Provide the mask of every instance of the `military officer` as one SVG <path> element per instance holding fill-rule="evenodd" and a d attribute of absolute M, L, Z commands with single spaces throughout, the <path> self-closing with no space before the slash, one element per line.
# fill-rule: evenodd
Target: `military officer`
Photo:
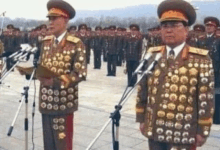
<path fill-rule="evenodd" d="M 100 69 L 101 67 L 101 55 L 103 47 L 103 38 L 101 33 L 102 29 L 100 26 L 96 26 L 95 31 L 93 38 L 93 42 L 92 46 L 94 53 L 94 69 Z"/>
<path fill-rule="evenodd" d="M 194 47 L 199 47 L 198 44 L 198 37 L 204 34 L 205 34 L 205 26 L 201 24 L 197 24 L 193 26 L 193 30 L 189 32 L 187 39 L 187 44 Z"/>
<path fill-rule="evenodd" d="M 69 27 L 69 33 L 75 35 L 77 31 L 77 27 L 74 25 L 73 25 Z"/>
<path fill-rule="evenodd" d="M 56 0 L 52 0 L 47 3 L 48 14 L 47 16 L 49 19 L 49 29 L 52 36 L 46 36 L 43 40 L 41 54 L 40 65 L 45 67 L 53 72 L 59 76 L 50 78 L 38 77 L 41 82 L 40 86 L 39 103 L 39 109 L 42 114 L 44 145 L 44 150 L 72 150 L 73 128 L 73 120 L 74 116 L 73 114 L 78 108 L 78 83 L 86 78 L 86 51 L 82 41 L 78 38 L 68 33 L 66 29 L 69 20 L 75 16 L 75 10 L 71 5 L 64 1 Z"/>
<path fill-rule="evenodd" d="M 103 30 L 103 61 L 106 62 L 107 62 L 107 45 L 108 31 L 108 27 L 105 27 Z"/>
<path fill-rule="evenodd" d="M 122 33 L 122 29 L 123 30 L 120 26 L 119 28 L 118 26 L 116 35 L 117 37 L 117 50 L 118 54 L 117 57 L 117 66 L 121 66 L 122 64 L 122 59 L 124 54 L 123 51 L 124 46 L 123 48 L 124 44 L 124 37 Z"/>
<path fill-rule="evenodd" d="M 92 31 L 91 27 L 87 27 L 86 35 L 87 35 L 89 41 L 86 49 L 87 49 L 88 54 L 87 57 L 87 64 L 91 63 L 90 62 L 91 49 L 93 41 Z"/>
<path fill-rule="evenodd" d="M 125 50 L 124 53 L 124 57 L 126 61 L 126 67 L 128 79 L 128 86 L 132 87 L 133 86 L 134 86 L 137 80 L 137 75 L 135 75 L 132 79 L 132 76 L 134 72 L 139 64 L 140 58 L 141 60 L 142 50 L 142 37 L 139 31 L 140 29 L 138 25 L 136 24 L 131 24 L 130 27 L 131 33 L 127 35 L 126 40 Z"/>
<path fill-rule="evenodd" d="M 106 41 L 107 47 L 107 52 L 106 50 L 107 54 L 107 76 L 116 76 L 116 72 L 117 58 L 118 53 L 117 48 L 117 44 L 118 40 L 117 42 L 116 31 L 115 33 L 116 29 L 116 26 L 113 25 L 109 27 L 109 34 Z"/>
<path fill-rule="evenodd" d="M 87 63 L 89 62 L 90 54 L 90 45 L 89 47 L 90 43 L 90 39 L 88 35 L 87 34 L 87 25 L 85 24 L 81 24 L 80 26 L 79 24 L 78 30 L 79 30 L 77 34 L 77 38 L 78 36 L 83 42 L 86 49 L 86 53 Z"/>
<path fill-rule="evenodd" d="M 209 135 L 212 123 L 212 118 L 214 111 L 213 98 L 214 100 L 214 75 L 212 63 L 207 50 L 200 49 L 191 47 L 186 44 L 186 39 L 188 32 L 188 27 L 194 23 L 196 19 L 196 13 L 192 5 L 183 0 L 171 0 L 167 1 L 164 1 L 159 5 L 157 10 L 161 25 L 162 40 L 166 44 L 163 46 L 149 48 L 148 52 L 153 54 L 153 57 L 162 55 L 154 69 L 152 75 L 146 76 L 142 79 L 138 88 L 138 92 L 136 108 L 137 122 L 140 122 L 140 129 L 143 135 L 149 138 L 149 144 L 150 150 L 189 150 L 193 149 L 197 146 L 202 146 L 205 142 Z"/>

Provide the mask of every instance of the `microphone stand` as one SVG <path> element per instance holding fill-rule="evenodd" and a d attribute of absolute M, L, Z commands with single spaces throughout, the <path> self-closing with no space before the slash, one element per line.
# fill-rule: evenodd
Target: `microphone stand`
<path fill-rule="evenodd" d="M 11 136 L 14 126 L 15 123 L 17 119 L 19 112 L 20 112 L 23 101 L 25 100 L 25 117 L 24 122 L 25 138 L 25 150 L 28 150 L 28 93 L 31 83 L 32 80 L 36 72 L 37 66 L 37 60 L 34 60 L 34 69 L 29 80 L 27 82 L 25 87 L 24 85 L 24 92 L 22 94 L 22 99 L 19 106 L 18 107 L 17 111 L 10 127 L 7 134 L 9 136 Z"/>
<path fill-rule="evenodd" d="M 104 131 L 110 122 L 112 121 L 112 132 L 113 146 L 113 150 L 119 150 L 119 128 L 121 116 L 120 111 L 121 110 L 123 105 L 125 104 L 129 97 L 134 91 L 136 87 L 136 86 L 143 78 L 146 75 L 152 74 L 153 69 L 150 70 L 143 73 L 134 86 L 129 91 L 128 89 L 128 85 L 127 85 L 125 90 L 120 101 L 119 101 L 118 105 L 115 106 L 115 110 L 112 114 L 111 112 L 110 118 L 103 126 L 96 136 L 86 149 L 87 150 L 89 150 L 94 144 L 98 139 L 100 136 Z M 116 131 L 115 133 L 115 129 L 116 127 Z M 133 74 L 132 79 L 134 76 Z"/>

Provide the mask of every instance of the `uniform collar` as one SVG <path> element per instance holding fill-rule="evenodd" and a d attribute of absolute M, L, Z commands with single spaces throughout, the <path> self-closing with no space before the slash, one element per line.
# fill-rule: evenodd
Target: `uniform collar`
<path fill-rule="evenodd" d="M 67 31 L 65 31 L 57 38 L 56 38 L 58 41 L 59 44 L 60 42 L 64 37 L 66 35 Z"/>
<path fill-rule="evenodd" d="M 175 53 L 175 60 L 176 58 L 184 47 L 186 43 L 184 41 L 183 43 L 173 49 Z M 170 48 L 167 44 L 166 46 L 167 54 L 167 58 L 168 58 L 170 50 L 171 50 L 171 46 Z"/>
<path fill-rule="evenodd" d="M 207 34 L 207 37 L 211 37 L 215 34 L 213 33 L 211 34 Z"/>

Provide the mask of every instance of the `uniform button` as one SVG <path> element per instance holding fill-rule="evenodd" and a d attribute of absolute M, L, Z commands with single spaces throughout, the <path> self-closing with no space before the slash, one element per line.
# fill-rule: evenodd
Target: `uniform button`
<path fill-rule="evenodd" d="M 201 103 L 201 107 L 203 108 L 207 106 L 207 102 L 205 101 Z"/>
<path fill-rule="evenodd" d="M 156 119 L 156 124 L 160 126 L 163 126 L 165 124 L 164 120 L 160 119 L 158 119 L 157 121 Z"/>
<path fill-rule="evenodd" d="M 175 125 L 174 124 L 172 121 L 167 121 L 165 125 L 166 127 L 171 128 Z"/>
<path fill-rule="evenodd" d="M 62 90 L 60 94 L 62 95 L 60 96 L 66 96 L 66 94 L 67 94 L 65 90 Z"/>

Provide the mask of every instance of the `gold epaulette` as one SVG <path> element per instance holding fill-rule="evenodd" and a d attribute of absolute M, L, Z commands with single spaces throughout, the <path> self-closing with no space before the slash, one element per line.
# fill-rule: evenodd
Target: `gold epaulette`
<path fill-rule="evenodd" d="M 190 47 L 189 50 L 190 53 L 192 53 L 205 56 L 208 54 L 208 50 L 198 48 L 192 47 Z"/>
<path fill-rule="evenodd" d="M 151 52 L 152 53 L 156 52 L 160 52 L 166 47 L 164 46 L 156 46 L 158 47 L 153 47 L 149 48 L 147 52 Z"/>
<path fill-rule="evenodd" d="M 66 40 L 74 43 L 78 43 L 80 40 L 80 39 L 71 35 L 67 36 Z"/>
<path fill-rule="evenodd" d="M 43 40 L 43 41 L 47 40 L 51 40 L 55 37 L 52 35 L 50 36 L 46 36 Z"/>

